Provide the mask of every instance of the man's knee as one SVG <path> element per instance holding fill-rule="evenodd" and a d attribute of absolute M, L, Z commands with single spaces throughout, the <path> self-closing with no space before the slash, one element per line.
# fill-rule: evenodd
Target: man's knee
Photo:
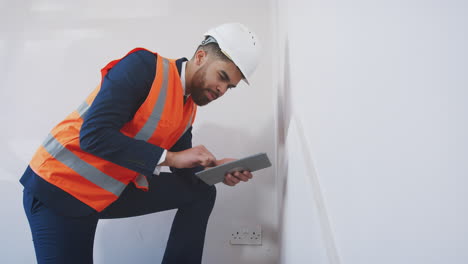
<path fill-rule="evenodd" d="M 208 199 L 208 200 L 213 202 L 214 203 L 216 199 L 217 191 L 215 185 L 211 185 L 213 186 L 209 186 L 206 193 L 206 199 Z"/>
<path fill-rule="evenodd" d="M 213 185 L 211 186 L 207 186 L 207 188 L 204 188 L 203 192 L 202 193 L 202 197 L 203 203 L 207 204 L 211 209 L 214 205 L 216 199 L 217 191 L 215 186 Z"/>

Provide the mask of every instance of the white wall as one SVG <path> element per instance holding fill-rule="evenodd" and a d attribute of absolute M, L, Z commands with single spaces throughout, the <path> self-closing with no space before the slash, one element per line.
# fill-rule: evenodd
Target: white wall
<path fill-rule="evenodd" d="M 194 132 L 194 144 L 204 144 L 219 157 L 240 157 L 259 152 L 267 152 L 274 161 L 274 125 L 271 53 L 272 30 L 270 20 L 270 1 L 222 1 L 206 0 L 198 1 L 140 0 L 131 2 L 125 1 L 85 1 L 40 0 L 36 1 L 0 1 L 0 82 L 2 103 L 0 107 L 2 126 L 0 133 L 0 209 L 4 217 L 0 226 L 0 263 L 34 263 L 34 255 L 30 232 L 21 204 L 22 188 L 18 180 L 34 152 L 53 125 L 78 106 L 83 99 L 99 82 L 99 69 L 109 61 L 122 56 L 131 49 L 138 46 L 146 47 L 167 57 L 177 58 L 182 56 L 191 57 L 203 34 L 207 29 L 220 23 L 238 21 L 250 26 L 264 42 L 264 58 L 249 87 L 243 84 L 213 104 L 199 109 Z M 256 174 L 256 178 L 248 184 L 242 184 L 235 188 L 218 186 L 218 199 L 208 227 L 204 258 L 204 263 L 272 263 L 276 257 L 276 194 L 274 167 Z M 130 219 L 102 221 L 98 227 L 95 244 L 95 263 L 156 263 L 161 259 L 174 211 Z M 259 224 L 263 227 L 264 246 L 230 246 L 228 241 L 233 228 L 254 226 Z"/>
<path fill-rule="evenodd" d="M 467 124 L 468 72 L 468 5 L 466 1 L 447 0 L 421 1 L 411 0 L 365 1 L 281 0 L 276 2 L 279 7 L 279 33 L 275 36 L 281 64 L 277 72 L 282 75 L 274 83 L 278 86 L 279 140 L 278 169 L 282 248 L 281 263 L 334 263 L 357 264 L 413 264 L 468 263 L 468 194 L 465 189 L 468 184 L 468 128 Z M 304 158 L 308 150 L 311 159 Z M 299 130 L 297 123 L 303 124 Z"/>

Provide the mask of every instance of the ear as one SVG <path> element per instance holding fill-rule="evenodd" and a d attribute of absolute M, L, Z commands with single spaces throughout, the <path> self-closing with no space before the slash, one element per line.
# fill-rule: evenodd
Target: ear
<path fill-rule="evenodd" d="M 197 51 L 195 55 L 195 63 L 197 66 L 201 66 L 207 59 L 207 53 L 202 49 L 201 49 Z"/>

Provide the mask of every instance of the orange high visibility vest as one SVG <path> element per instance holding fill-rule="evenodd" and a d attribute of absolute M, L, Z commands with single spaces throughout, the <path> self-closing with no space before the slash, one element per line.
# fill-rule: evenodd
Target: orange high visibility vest
<path fill-rule="evenodd" d="M 30 166 L 35 173 L 48 182 L 60 188 L 99 212 L 115 201 L 130 182 L 134 182 L 137 187 L 148 191 L 148 182 L 145 176 L 126 168 L 100 158 L 80 149 L 79 137 L 84 115 L 96 96 L 100 89 L 100 84 L 87 98 L 84 103 L 64 120 L 54 127 L 33 157 Z M 170 149 L 192 124 L 195 118 L 197 108 L 190 96 L 184 105 L 184 92 L 175 61 L 164 58 L 154 53 L 157 57 L 155 78 L 147 98 L 134 115 L 133 119 L 124 125 L 120 131 L 127 136 L 159 146 L 165 149 Z M 103 78 L 111 68 L 122 59 L 111 61 L 101 71 Z M 127 55 L 131 53 L 143 49 L 139 48 L 130 51 Z"/>

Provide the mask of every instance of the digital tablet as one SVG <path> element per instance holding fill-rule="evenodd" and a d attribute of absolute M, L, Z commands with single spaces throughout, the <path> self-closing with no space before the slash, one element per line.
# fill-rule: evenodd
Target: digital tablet
<path fill-rule="evenodd" d="M 252 172 L 269 167 L 272 165 L 266 153 L 260 153 L 220 165 L 215 167 L 209 168 L 195 174 L 198 177 L 208 185 L 212 185 L 223 181 L 225 174 L 237 171 L 242 171 L 246 170 Z"/>

